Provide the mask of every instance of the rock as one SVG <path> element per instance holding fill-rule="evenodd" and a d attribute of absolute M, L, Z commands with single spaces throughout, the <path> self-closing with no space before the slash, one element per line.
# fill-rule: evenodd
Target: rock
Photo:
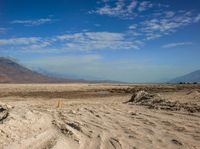
<path fill-rule="evenodd" d="M 170 140 L 173 141 L 171 142 L 177 145 L 183 145 L 181 142 L 175 139 Z"/>
<path fill-rule="evenodd" d="M 8 109 L 7 105 L 3 104 L 0 103 L 0 121 L 4 120 L 6 117 L 7 119 L 7 117 L 9 113 L 8 110 L 9 112 L 9 107 Z"/>
<path fill-rule="evenodd" d="M 1 102 L 0 103 L 0 122 L 7 118 L 9 114 L 9 110 L 15 107 L 12 106 Z"/>

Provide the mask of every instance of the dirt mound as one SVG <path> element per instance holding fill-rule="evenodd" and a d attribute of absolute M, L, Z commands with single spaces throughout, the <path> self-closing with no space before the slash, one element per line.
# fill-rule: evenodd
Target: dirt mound
<path fill-rule="evenodd" d="M 0 103 L 0 122 L 6 118 L 7 118 L 7 117 L 9 113 L 8 110 L 9 112 L 9 107 L 6 105 L 2 103 Z"/>
<path fill-rule="evenodd" d="M 175 102 L 168 101 L 164 99 L 158 94 L 153 94 L 143 91 L 139 91 L 135 93 L 134 93 L 130 100 L 125 103 L 130 103 L 138 105 L 146 106 L 151 109 L 160 109 L 164 110 L 177 111 L 182 110 L 190 112 L 200 112 L 200 106 L 196 104 L 190 103 L 181 103 L 177 101 Z"/>
<path fill-rule="evenodd" d="M 160 96 L 158 95 L 160 94 L 147 93 L 149 92 L 143 91 L 139 91 L 135 93 L 134 93 L 131 98 L 128 102 L 133 102 L 137 104 L 147 105 L 152 103 L 155 102 L 160 102 L 162 100 Z"/>
<path fill-rule="evenodd" d="M 187 96 L 194 98 L 200 98 L 200 91 L 196 90 L 192 91 L 191 91 L 187 93 Z"/>

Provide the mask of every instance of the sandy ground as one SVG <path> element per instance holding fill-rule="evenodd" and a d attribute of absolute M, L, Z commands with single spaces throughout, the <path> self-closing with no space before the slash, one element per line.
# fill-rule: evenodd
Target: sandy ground
<path fill-rule="evenodd" d="M 63 85 L 59 84 L 43 85 L 20 85 L 2 84 L 0 87 L 0 104 L 5 104 L 9 105 L 9 115 L 4 119 L 0 121 L 0 148 L 5 149 L 64 149 L 153 149 L 160 149 L 164 148 L 173 149 L 185 148 L 190 149 L 200 149 L 200 112 L 196 112 L 192 113 L 187 111 L 181 110 L 176 111 L 155 109 L 150 109 L 144 106 L 132 104 L 125 104 L 124 102 L 129 100 L 134 90 L 148 89 L 152 92 L 157 93 L 163 98 L 170 102 L 178 101 L 181 103 L 194 103 L 200 106 L 200 86 L 189 86 L 157 85 L 123 85 L 101 84 L 73 84 Z M 58 104 L 60 105 L 58 109 Z"/>

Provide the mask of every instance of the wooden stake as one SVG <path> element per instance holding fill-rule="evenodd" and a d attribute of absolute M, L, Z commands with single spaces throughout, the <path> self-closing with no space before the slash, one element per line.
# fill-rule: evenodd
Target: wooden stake
<path fill-rule="evenodd" d="M 62 102 L 60 98 L 57 103 L 57 108 L 61 108 L 62 106 Z"/>

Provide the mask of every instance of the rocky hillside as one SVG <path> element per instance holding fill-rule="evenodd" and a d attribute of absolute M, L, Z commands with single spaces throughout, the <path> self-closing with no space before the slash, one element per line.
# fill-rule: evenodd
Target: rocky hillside
<path fill-rule="evenodd" d="M 47 76 L 31 70 L 25 67 L 10 59 L 2 57 L 0 57 L 0 83 L 52 83 L 69 82 L 67 81 L 71 82 L 73 80 L 61 79 Z"/>

